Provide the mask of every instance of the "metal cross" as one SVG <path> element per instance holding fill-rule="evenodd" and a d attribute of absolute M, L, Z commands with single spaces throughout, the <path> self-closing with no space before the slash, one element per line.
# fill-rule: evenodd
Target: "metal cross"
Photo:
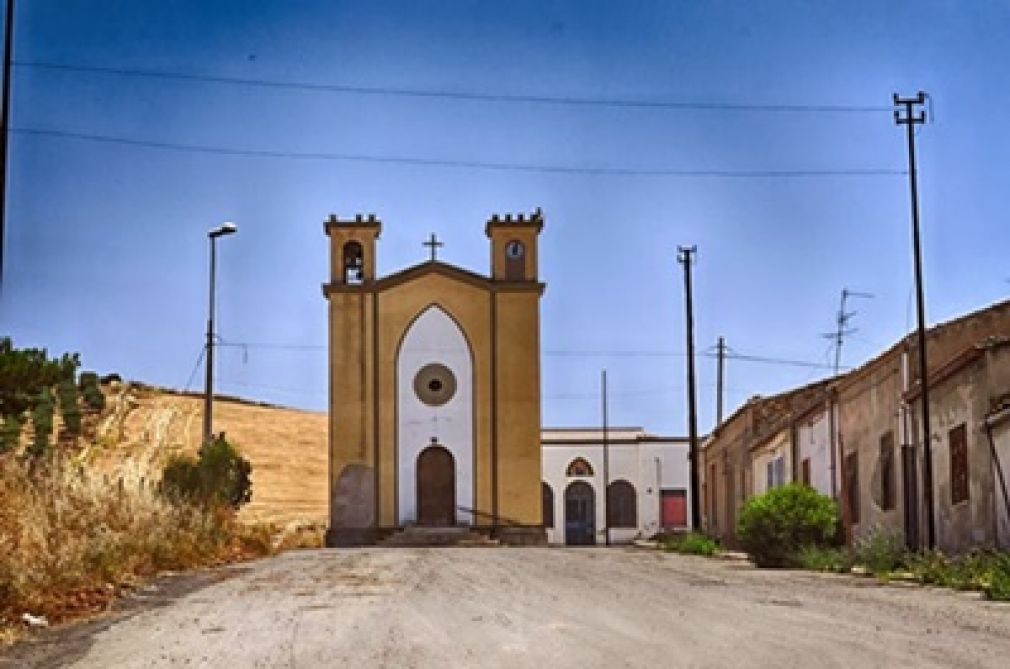
<path fill-rule="evenodd" d="M 431 261 L 437 261 L 437 251 L 438 247 L 444 246 L 444 243 L 438 241 L 436 235 L 432 232 L 430 239 L 422 244 L 430 248 L 431 257 Z"/>

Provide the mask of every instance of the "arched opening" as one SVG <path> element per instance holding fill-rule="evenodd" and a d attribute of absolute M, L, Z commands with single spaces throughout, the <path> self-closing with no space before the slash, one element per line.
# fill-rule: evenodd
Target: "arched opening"
<path fill-rule="evenodd" d="M 637 528 L 637 503 L 635 487 L 627 480 L 618 480 L 609 484 L 607 490 L 607 508 L 608 526 L 612 528 Z"/>
<path fill-rule="evenodd" d="M 595 494 L 592 486 L 583 481 L 575 481 L 566 487 L 565 496 L 565 544 L 570 545 L 595 545 Z"/>
<path fill-rule="evenodd" d="M 588 461 L 581 457 L 577 457 L 570 462 L 566 470 L 566 476 L 570 477 L 585 476 L 593 476 L 593 469 Z"/>
<path fill-rule="evenodd" d="M 550 485 L 546 482 L 542 482 L 542 520 L 544 528 L 554 528 L 554 494 Z"/>
<path fill-rule="evenodd" d="M 356 241 L 349 241 L 344 245 L 342 253 L 343 265 L 343 275 L 345 284 L 362 284 L 364 276 L 364 268 L 363 249 L 361 244 Z"/>
<path fill-rule="evenodd" d="M 455 524 L 456 511 L 455 476 L 455 463 L 452 453 L 447 449 L 439 445 L 433 445 L 424 449 L 417 458 L 416 472 L 417 484 L 417 524 L 425 526 L 450 526 Z"/>

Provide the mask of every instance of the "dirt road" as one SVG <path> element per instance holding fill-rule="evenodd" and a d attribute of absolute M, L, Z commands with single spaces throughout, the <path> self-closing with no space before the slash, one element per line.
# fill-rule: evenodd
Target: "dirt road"
<path fill-rule="evenodd" d="M 947 591 L 877 585 L 873 580 L 785 571 L 758 571 L 742 563 L 662 554 L 641 549 L 461 548 L 449 549 L 322 550 L 291 553 L 242 567 L 181 579 L 128 605 L 131 610 L 94 623 L 55 631 L 0 658 L 0 666 L 149 667 L 547 667 L 1007 667 L 1010 660 L 1010 607 Z"/>

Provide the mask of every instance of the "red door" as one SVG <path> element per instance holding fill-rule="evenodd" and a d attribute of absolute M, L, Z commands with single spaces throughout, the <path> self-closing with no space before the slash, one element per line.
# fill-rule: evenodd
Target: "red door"
<path fill-rule="evenodd" d="M 681 489 L 677 490 L 662 490 L 661 494 L 662 508 L 662 524 L 664 528 L 687 527 L 687 510 L 686 491 Z"/>

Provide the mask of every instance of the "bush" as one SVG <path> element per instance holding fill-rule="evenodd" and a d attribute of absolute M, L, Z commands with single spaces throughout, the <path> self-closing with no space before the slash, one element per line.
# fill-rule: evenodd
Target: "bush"
<path fill-rule="evenodd" d="M 39 458 L 46 454 L 49 448 L 49 439 L 53 430 L 53 423 L 54 407 L 52 395 L 48 388 L 44 388 L 41 392 L 32 412 L 33 440 L 27 451 L 28 456 Z"/>
<path fill-rule="evenodd" d="M 764 567 L 800 566 L 802 550 L 809 547 L 830 545 L 835 537 L 838 520 L 837 508 L 834 501 L 805 485 L 792 484 L 775 488 L 766 493 L 749 499 L 742 507 L 737 526 L 737 535 L 743 547 L 758 566 Z"/>
<path fill-rule="evenodd" d="M 694 532 L 682 535 L 673 535 L 666 538 L 662 541 L 664 550 L 684 554 L 711 556 L 718 552 L 718 545 L 717 541 L 702 534 Z"/>
<path fill-rule="evenodd" d="M 169 460 L 163 472 L 162 480 L 163 490 L 169 497 L 194 503 L 207 507 L 230 507 L 236 510 L 251 499 L 251 465 L 226 439 L 218 438 L 203 447 L 197 459 L 187 456 L 175 456 Z"/>
<path fill-rule="evenodd" d="M 874 575 L 883 576 L 905 566 L 909 560 L 902 533 L 878 527 L 874 527 L 865 535 L 857 539 L 854 551 L 855 562 L 867 568 Z"/>
<path fill-rule="evenodd" d="M 100 388 L 98 375 L 94 372 L 81 372 L 79 379 L 80 390 L 87 408 L 94 412 L 101 412 L 105 406 L 105 397 Z"/>
<path fill-rule="evenodd" d="M 77 387 L 72 381 L 67 380 L 60 383 L 57 387 L 57 396 L 65 430 L 69 435 L 76 436 L 81 434 L 81 413 L 78 402 L 79 398 Z"/>
<path fill-rule="evenodd" d="M 799 561 L 800 565 L 805 569 L 816 571 L 842 573 L 848 572 L 852 566 L 852 557 L 848 552 L 842 549 L 833 547 L 808 546 L 800 550 Z"/>

